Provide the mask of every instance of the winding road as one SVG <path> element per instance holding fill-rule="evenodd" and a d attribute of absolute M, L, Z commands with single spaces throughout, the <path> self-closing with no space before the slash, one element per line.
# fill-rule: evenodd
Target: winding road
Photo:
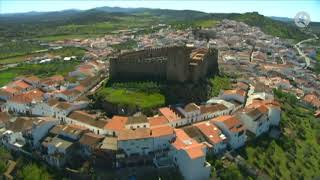
<path fill-rule="evenodd" d="M 300 45 L 303 43 L 313 41 L 319 39 L 315 34 L 313 34 L 314 38 L 310 38 L 305 40 L 303 40 L 294 45 L 294 46 L 298 52 L 300 56 L 302 56 L 305 60 L 306 64 L 305 68 L 309 67 L 310 65 L 311 60 L 310 60 L 309 56 L 308 58 L 306 54 L 304 54 L 304 52 L 300 49 Z"/>

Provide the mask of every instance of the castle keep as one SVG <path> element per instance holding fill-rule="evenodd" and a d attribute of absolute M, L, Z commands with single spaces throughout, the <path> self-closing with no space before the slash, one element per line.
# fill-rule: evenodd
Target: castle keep
<path fill-rule="evenodd" d="M 218 73 L 218 49 L 194 48 L 183 46 L 168 47 L 143 50 L 121 54 L 118 57 L 110 59 L 110 78 L 119 80 L 124 79 L 136 79 L 134 80 L 153 79 L 164 80 L 181 82 L 190 81 L 196 82 L 197 81 L 204 78 L 209 75 L 213 75 Z"/>

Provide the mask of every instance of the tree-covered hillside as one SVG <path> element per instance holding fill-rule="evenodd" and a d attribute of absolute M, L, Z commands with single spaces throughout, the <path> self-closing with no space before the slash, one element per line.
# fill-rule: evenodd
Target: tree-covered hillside
<path fill-rule="evenodd" d="M 44 38 L 50 36 L 82 35 L 85 37 L 104 34 L 114 30 L 138 27 L 149 27 L 156 24 L 163 23 L 175 25 L 176 24 L 183 28 L 194 26 L 208 25 L 208 21 L 216 22 L 226 18 L 244 22 L 252 26 L 260 27 L 265 33 L 283 38 L 288 38 L 300 40 L 308 37 L 296 27 L 289 23 L 278 21 L 261 15 L 257 13 L 233 14 L 216 14 L 187 10 L 166 10 L 162 9 L 130 8 L 118 8 L 103 7 L 84 11 L 76 10 L 69 10 L 56 12 L 36 13 L 28 13 L 8 15 L 0 15 L 0 38 L 5 39 L 30 38 L 40 37 Z"/>

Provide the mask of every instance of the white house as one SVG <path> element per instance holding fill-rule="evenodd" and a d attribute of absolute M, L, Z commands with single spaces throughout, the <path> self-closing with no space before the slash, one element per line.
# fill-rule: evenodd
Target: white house
<path fill-rule="evenodd" d="M 48 117 L 39 117 L 37 118 L 33 118 L 35 119 L 33 122 L 32 128 L 29 133 L 32 138 L 31 137 L 31 142 L 34 147 L 38 147 L 40 144 L 42 139 L 47 136 L 48 133 L 51 128 L 59 123 L 57 119 Z"/>
<path fill-rule="evenodd" d="M 268 109 L 266 106 L 262 105 L 256 108 L 245 108 L 244 111 L 239 114 L 238 117 L 240 120 L 244 125 L 247 130 L 251 132 L 257 136 L 259 136 L 263 133 L 264 133 L 268 131 L 270 126 L 270 122 L 268 116 Z"/>
<path fill-rule="evenodd" d="M 246 130 L 242 122 L 237 118 L 233 116 L 228 116 L 222 116 L 212 119 L 211 122 L 215 124 L 226 136 L 228 139 L 228 144 L 230 148 L 235 149 L 236 149 L 244 145 L 246 141 L 247 137 L 246 136 Z"/>
<path fill-rule="evenodd" d="M 231 110 L 230 110 L 225 106 L 222 104 L 205 104 L 200 106 L 200 112 L 199 119 L 202 120 L 207 120 L 212 118 L 215 117 L 223 115 L 227 115 L 231 113 Z"/>
<path fill-rule="evenodd" d="M 241 89 L 235 89 L 233 90 L 225 90 L 220 93 L 219 98 L 220 98 L 227 101 L 236 101 L 241 103 L 244 104 L 246 99 L 246 94 L 247 92 Z"/>
<path fill-rule="evenodd" d="M 149 128 L 150 126 L 149 122 L 146 116 L 144 115 L 139 115 L 137 116 L 132 116 L 128 117 L 128 119 L 125 126 L 126 129 L 130 129 L 145 128 Z"/>
<path fill-rule="evenodd" d="M 172 157 L 174 163 L 178 168 L 185 180 L 208 180 L 210 177 L 211 166 L 206 160 L 206 145 L 199 143 L 191 138 L 181 129 L 175 129 L 176 139 L 172 144 L 172 149 L 169 153 L 169 156 Z"/>
<path fill-rule="evenodd" d="M 247 107 L 253 108 L 257 108 L 261 106 L 263 106 L 267 107 L 268 110 L 267 115 L 270 122 L 270 126 L 279 126 L 280 121 L 281 117 L 281 112 L 280 103 L 274 100 L 270 99 L 266 100 L 253 100 L 251 104 Z"/>
<path fill-rule="evenodd" d="M 199 117 L 200 119 L 200 107 L 194 103 L 191 103 L 187 104 L 184 108 L 178 107 L 176 108 L 177 110 L 178 111 L 184 116 L 186 121 L 189 123 L 191 123 L 196 122 L 200 120 Z"/>
<path fill-rule="evenodd" d="M 32 114 L 32 112 L 31 108 L 36 104 L 43 101 L 44 97 L 43 98 L 44 93 L 40 90 L 39 89 L 35 89 L 30 91 L 29 91 L 22 94 L 15 95 L 11 98 L 5 103 L 4 108 L 6 111 L 10 111 L 16 113 L 28 114 Z"/>
<path fill-rule="evenodd" d="M 118 149 L 122 149 L 126 154 L 127 156 L 138 155 L 147 155 L 152 152 L 153 152 L 153 138 L 151 137 L 151 133 L 149 128 L 139 128 L 134 130 L 126 129 L 121 131 L 118 137 Z"/>
<path fill-rule="evenodd" d="M 170 145 L 175 136 L 174 132 L 172 127 L 168 125 L 162 125 L 164 126 L 160 126 L 148 128 L 140 128 L 133 130 L 131 129 L 127 129 L 123 130 L 119 133 L 118 140 L 118 149 L 122 149 L 128 156 L 135 155 L 147 155 L 152 152 L 159 152 L 170 149 Z"/>
<path fill-rule="evenodd" d="M 69 159 L 70 159 L 73 153 L 75 148 L 75 144 L 72 142 L 68 140 L 59 138 L 60 137 L 56 137 L 50 138 L 52 137 L 48 137 L 42 142 L 42 146 L 46 151 L 47 149 L 47 154 L 42 157 L 51 165 L 60 168 L 64 166 L 68 160 Z"/>

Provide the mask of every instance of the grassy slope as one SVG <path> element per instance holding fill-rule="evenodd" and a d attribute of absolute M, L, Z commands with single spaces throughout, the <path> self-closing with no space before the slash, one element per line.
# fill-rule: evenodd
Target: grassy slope
<path fill-rule="evenodd" d="M 263 171 L 272 178 L 283 179 L 311 179 L 314 177 L 319 177 L 320 161 L 320 124 L 319 120 L 314 118 L 313 112 L 298 105 L 292 96 L 281 93 L 282 110 L 281 125 L 282 134 L 280 138 L 276 140 L 270 139 L 266 137 L 262 137 L 253 142 L 251 142 L 243 149 L 242 154 L 248 163 L 258 168 Z"/>
<path fill-rule="evenodd" d="M 59 74 L 64 76 L 68 74 L 68 73 L 76 68 L 74 67 L 80 63 L 80 62 L 75 61 L 69 62 L 58 61 L 60 62 L 53 62 L 45 64 L 25 64 L 12 68 L 7 69 L 9 70 L 0 71 L 0 78 L 1 76 L 0 83 L 0 87 L 3 86 L 11 81 L 16 77 L 20 76 L 21 75 L 35 75 L 41 77 L 48 77 L 50 76 Z"/>
<path fill-rule="evenodd" d="M 11 56 L 0 59 L 0 65 L 11 64 L 16 63 L 20 63 L 25 61 L 30 58 L 37 56 L 42 56 L 47 54 L 48 55 L 65 57 L 66 56 L 74 56 L 81 57 L 85 54 L 85 50 L 80 48 L 74 47 L 66 47 L 61 49 L 55 50 L 50 50 L 47 52 L 23 52 L 26 54 L 17 55 L 15 56 Z"/>
<path fill-rule="evenodd" d="M 108 83 L 107 86 L 99 90 L 97 94 L 98 97 L 106 100 L 111 103 L 127 105 L 132 105 L 137 106 L 144 109 L 145 108 L 153 108 L 163 106 L 165 103 L 165 97 L 161 94 L 160 89 L 161 87 L 155 83 L 151 82 L 145 82 L 141 83 L 137 82 L 129 82 L 127 83 Z"/>

